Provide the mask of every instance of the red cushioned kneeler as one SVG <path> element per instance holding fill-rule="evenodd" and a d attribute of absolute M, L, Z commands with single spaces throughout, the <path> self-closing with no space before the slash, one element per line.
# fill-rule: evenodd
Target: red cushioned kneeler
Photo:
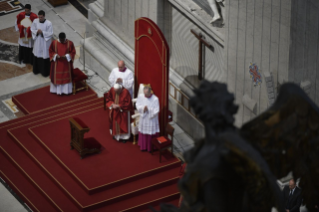
<path fill-rule="evenodd" d="M 74 69 L 72 74 L 73 80 L 72 79 L 73 87 L 73 94 L 74 96 L 76 92 L 81 90 L 86 89 L 87 92 L 88 90 L 88 86 L 86 81 L 88 78 L 80 69 L 76 68 L 77 69 Z"/>
<path fill-rule="evenodd" d="M 77 117 L 72 118 L 83 128 L 89 128 L 82 120 Z"/>
<path fill-rule="evenodd" d="M 95 138 L 91 137 L 89 138 L 85 138 L 84 141 L 84 148 L 91 149 L 100 149 L 101 147 L 101 145 Z"/>
<path fill-rule="evenodd" d="M 88 138 L 84 138 L 84 134 L 90 131 L 90 129 L 82 120 L 77 117 L 75 117 L 69 119 L 70 126 L 71 130 L 71 141 L 70 143 L 71 149 L 75 149 L 79 152 L 81 159 L 87 154 L 98 153 L 100 152 L 101 146 L 99 142 L 94 138 L 92 137 Z"/>

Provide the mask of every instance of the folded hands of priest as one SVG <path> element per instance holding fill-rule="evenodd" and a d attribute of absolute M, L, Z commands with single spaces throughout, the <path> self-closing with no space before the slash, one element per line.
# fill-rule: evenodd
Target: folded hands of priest
<path fill-rule="evenodd" d="M 123 83 L 123 79 L 122 78 L 118 78 L 116 81 L 116 83 L 122 84 Z"/>
<path fill-rule="evenodd" d="M 148 111 L 148 107 L 146 105 L 144 108 L 144 111 L 142 112 L 146 113 Z"/>

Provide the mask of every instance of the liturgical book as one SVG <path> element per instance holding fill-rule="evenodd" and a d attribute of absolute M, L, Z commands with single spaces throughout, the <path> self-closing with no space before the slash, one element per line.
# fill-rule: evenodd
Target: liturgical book
<path fill-rule="evenodd" d="M 158 138 L 157 139 L 159 143 L 163 143 L 167 141 L 167 139 L 163 136 L 162 136 Z"/>

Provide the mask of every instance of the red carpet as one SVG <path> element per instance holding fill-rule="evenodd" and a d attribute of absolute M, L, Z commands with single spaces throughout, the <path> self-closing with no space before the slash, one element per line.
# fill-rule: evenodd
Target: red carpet
<path fill-rule="evenodd" d="M 87 98 L 97 97 L 96 96 L 95 92 L 91 89 L 87 91 L 83 90 L 79 92 L 74 95 L 65 95 L 59 96 L 55 94 L 52 94 L 48 91 L 50 91 L 50 86 L 47 86 L 42 88 L 17 95 L 12 97 L 12 100 L 18 107 L 23 113 L 28 114 L 41 111 L 41 110 L 50 108 L 54 110 L 57 106 L 70 104 L 76 101 L 88 99 Z"/>
<path fill-rule="evenodd" d="M 64 100 L 52 105 L 54 109 L 45 106 L 43 108 L 36 106 L 37 110 L 29 115 L 0 125 L 0 139 L 1 151 L 0 175 L 27 204 L 35 211 L 146 211 L 150 205 L 156 207 L 162 202 L 177 202 L 179 195 L 176 185 L 178 180 L 179 166 L 179 161 L 175 158 L 167 156 L 160 164 L 158 160 L 158 153 L 153 155 L 140 151 L 138 147 L 129 142 L 125 144 L 114 141 L 108 133 L 108 124 L 105 117 L 106 113 L 103 109 L 103 100 L 96 98 L 77 99 L 72 96 L 63 96 Z M 99 154 L 88 156 L 81 160 L 76 150 L 70 150 L 69 144 L 70 136 L 68 118 L 76 116 L 80 117 L 91 129 L 87 136 L 94 136 L 102 145 L 104 150 Z M 35 94 L 29 92 L 30 96 Z M 43 112 L 35 112 L 41 110 Z"/>

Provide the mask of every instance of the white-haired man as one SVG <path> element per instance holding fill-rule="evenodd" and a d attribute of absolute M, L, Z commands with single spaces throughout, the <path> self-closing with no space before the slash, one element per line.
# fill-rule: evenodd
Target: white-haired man
<path fill-rule="evenodd" d="M 144 90 L 144 93 L 139 95 L 136 103 L 136 107 L 138 111 L 141 115 L 139 121 L 139 132 L 138 145 L 140 146 L 140 150 L 143 151 L 149 151 L 149 153 L 152 149 L 151 146 L 151 142 L 152 138 L 159 137 L 159 132 L 160 132 L 158 116 L 160 110 L 159 107 L 159 102 L 158 97 L 155 96 L 151 91 L 151 87 L 149 86 L 145 86 L 143 92 Z"/>
<path fill-rule="evenodd" d="M 118 68 L 114 68 L 111 73 L 109 77 L 109 80 L 112 86 L 117 83 L 122 85 L 130 92 L 131 98 L 133 95 L 134 77 L 134 75 L 132 71 L 128 69 L 125 65 L 125 62 L 121 60 L 121 61 L 118 62 Z"/>
<path fill-rule="evenodd" d="M 110 131 L 111 135 L 113 135 L 113 138 L 118 141 L 122 141 L 124 144 L 130 137 L 130 112 L 132 108 L 131 96 L 128 90 L 124 88 L 121 84 L 115 83 L 113 87 L 110 90 L 105 96 L 106 101 L 106 105 L 109 109 Z"/>

